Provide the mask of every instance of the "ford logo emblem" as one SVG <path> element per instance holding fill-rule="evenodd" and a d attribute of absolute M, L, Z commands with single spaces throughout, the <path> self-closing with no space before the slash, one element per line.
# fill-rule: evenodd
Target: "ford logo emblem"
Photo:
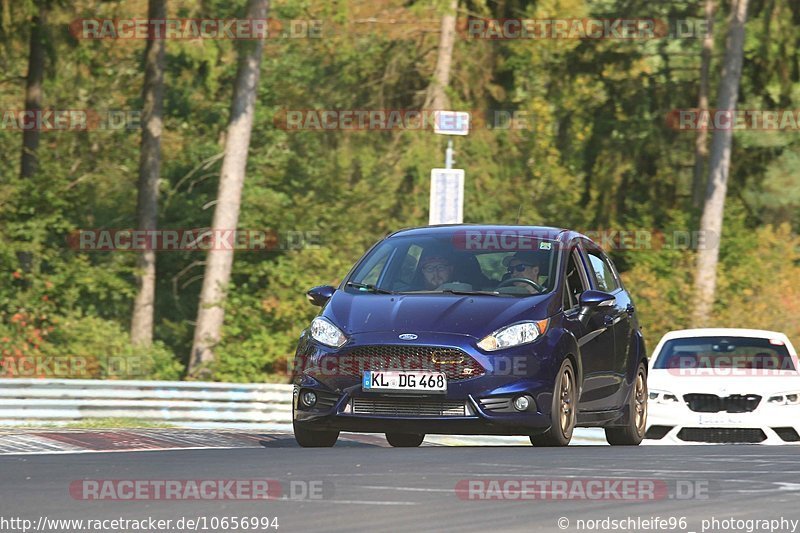
<path fill-rule="evenodd" d="M 411 333 L 405 333 L 399 335 L 399 339 L 404 340 L 414 340 L 418 338 L 418 335 Z"/>

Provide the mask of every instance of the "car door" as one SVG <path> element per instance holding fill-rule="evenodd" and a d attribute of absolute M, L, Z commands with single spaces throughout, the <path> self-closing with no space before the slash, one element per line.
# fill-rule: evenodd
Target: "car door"
<path fill-rule="evenodd" d="M 603 325 L 601 312 L 582 309 L 580 305 L 580 295 L 591 287 L 589 277 L 578 245 L 572 247 L 567 258 L 563 290 L 563 307 L 566 327 L 574 334 L 578 342 L 583 376 L 583 383 L 579 405 L 580 411 L 595 411 L 609 409 L 611 391 L 605 387 L 610 379 L 609 370 L 614 351 L 614 335 Z"/>
<path fill-rule="evenodd" d="M 626 390 L 624 386 L 625 377 L 628 367 L 633 308 L 630 297 L 624 289 L 617 273 L 607 255 L 597 246 L 589 241 L 584 241 L 584 251 L 589 269 L 589 277 L 594 289 L 610 293 L 615 296 L 615 304 L 611 307 L 605 307 L 599 314 L 604 316 L 597 317 L 614 337 L 614 344 L 613 355 L 608 361 L 610 365 L 608 381 L 605 385 L 609 393 L 612 407 L 618 407 L 624 403 Z"/>

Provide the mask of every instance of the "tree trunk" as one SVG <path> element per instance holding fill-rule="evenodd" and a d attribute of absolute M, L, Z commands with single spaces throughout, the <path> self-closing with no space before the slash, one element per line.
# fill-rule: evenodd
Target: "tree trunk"
<path fill-rule="evenodd" d="M 428 87 L 423 109 L 436 110 L 448 109 L 449 103 L 446 93 L 449 82 L 453 51 L 456 34 L 458 0 L 450 0 L 447 10 L 442 17 L 439 43 L 436 64 L 433 79 Z"/>
<path fill-rule="evenodd" d="M 696 299 L 694 313 L 694 327 L 703 327 L 709 323 L 714 301 L 716 285 L 716 273 L 719 255 L 719 244 L 723 223 L 724 208 L 729 172 L 732 138 L 732 128 L 716 129 L 713 134 L 710 156 L 710 169 L 704 209 L 701 221 L 701 233 L 710 243 L 698 249 L 695 283 Z M 732 7 L 732 14 L 726 47 L 718 98 L 717 112 L 726 111 L 731 112 L 735 111 L 741 74 L 748 0 L 737 0 Z"/>
<path fill-rule="evenodd" d="M 163 123 L 164 69 L 165 39 L 151 37 L 147 42 L 145 57 L 145 76 L 143 90 L 142 132 L 139 167 L 137 215 L 137 228 L 143 230 L 157 230 L 159 184 L 161 160 L 161 138 Z M 145 250 L 137 257 L 137 279 L 138 291 L 134 301 L 131 328 L 131 340 L 133 345 L 148 346 L 152 344 L 153 335 L 156 276 L 156 252 L 152 250 Z M 149 0 L 148 16 L 149 20 L 164 20 L 166 16 L 166 0 Z"/>
<path fill-rule="evenodd" d="M 703 41 L 701 55 L 700 82 L 698 109 L 700 113 L 708 112 L 709 79 L 711 58 L 714 43 L 713 34 L 713 28 L 715 5 L 714 0 L 705 0 L 705 18 L 707 26 L 707 30 Z M 695 162 L 692 185 L 692 201 L 695 208 L 701 207 L 703 200 L 704 190 L 706 182 L 704 170 L 708 156 L 707 129 L 701 128 L 697 133 L 695 148 Z"/>
<path fill-rule="evenodd" d="M 39 113 L 42 107 L 43 93 L 42 87 L 44 70 L 44 60 L 45 54 L 44 45 L 47 8 L 44 0 L 40 0 L 36 3 L 38 7 L 38 14 L 33 17 L 32 22 L 29 46 L 29 59 L 26 83 L 25 110 L 35 115 Z M 37 150 L 39 145 L 40 133 L 36 127 L 23 130 L 23 144 L 21 158 L 21 178 L 31 178 L 35 173 L 38 165 Z"/>
<path fill-rule="evenodd" d="M 0 23 L 3 33 L 7 35 L 7 33 L 11 27 L 11 19 L 10 0 L 2 0 L 2 13 Z M 7 41 L 7 46 L 11 43 Z"/>
<path fill-rule="evenodd" d="M 220 230 L 233 230 L 237 227 L 248 152 L 254 115 L 260 66 L 264 43 L 263 38 L 255 41 L 244 41 L 241 49 L 225 145 L 225 155 L 223 160 L 217 199 L 212 225 L 212 230 L 216 236 Z M 207 377 L 209 364 L 214 360 L 213 348 L 219 343 L 224 314 L 224 304 L 233 262 L 233 250 L 215 249 L 208 252 L 188 373 L 192 378 Z M 267 19 L 268 0 L 248 0 L 246 19 Z"/>

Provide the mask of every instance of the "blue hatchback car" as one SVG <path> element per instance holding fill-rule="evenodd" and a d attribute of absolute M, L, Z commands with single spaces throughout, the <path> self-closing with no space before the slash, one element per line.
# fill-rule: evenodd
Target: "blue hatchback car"
<path fill-rule="evenodd" d="M 452 225 L 399 230 L 377 243 L 359 260 L 338 288 L 323 285 L 307 292 L 309 300 L 323 309 L 301 336 L 294 361 L 293 425 L 296 441 L 303 447 L 334 446 L 341 431 L 385 433 L 391 446 L 419 446 L 427 434 L 526 435 L 536 447 L 568 445 L 575 427 L 603 427 L 609 444 L 638 445 L 643 438 L 647 416 L 646 350 L 632 301 L 610 259 L 593 241 L 578 232 L 548 227 Z"/>

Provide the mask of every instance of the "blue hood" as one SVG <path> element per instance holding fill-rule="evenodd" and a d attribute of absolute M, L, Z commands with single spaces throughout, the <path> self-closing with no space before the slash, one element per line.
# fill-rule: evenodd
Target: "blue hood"
<path fill-rule="evenodd" d="M 442 294 L 421 294 L 389 295 L 369 293 L 354 294 L 338 289 L 326 306 L 322 314 L 348 335 L 360 333 L 390 331 L 400 333 L 435 332 L 466 335 L 479 339 L 506 325 L 523 320 L 537 320 L 549 317 L 556 310 L 548 310 L 553 294 L 520 298 L 487 296 L 473 296 Z"/>

